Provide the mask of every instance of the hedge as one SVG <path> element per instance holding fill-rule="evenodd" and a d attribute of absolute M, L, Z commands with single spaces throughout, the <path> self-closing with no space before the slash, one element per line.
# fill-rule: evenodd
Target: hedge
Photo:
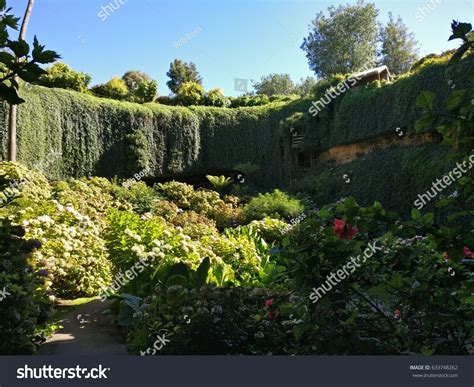
<path fill-rule="evenodd" d="M 438 61 L 388 84 L 379 85 L 375 84 L 348 93 L 338 98 L 315 118 L 309 116 L 310 98 L 287 102 L 278 102 L 256 107 L 244 107 L 233 109 L 214 107 L 174 107 L 156 103 L 140 104 L 110 100 L 68 90 L 46 88 L 39 86 L 22 87 L 21 95 L 28 102 L 19 106 L 18 136 L 19 160 L 30 167 L 37 165 L 51 179 L 85 176 L 95 176 L 129 178 L 149 166 L 152 178 L 178 177 L 185 174 L 219 174 L 230 172 L 236 164 L 250 162 L 261 166 L 253 181 L 257 186 L 286 186 L 299 170 L 292 164 L 290 127 L 306 133 L 305 147 L 317 152 L 339 145 L 354 143 L 395 133 L 398 126 L 406 133 L 413 131 L 414 124 L 420 113 L 414 104 L 420 91 L 429 90 L 437 92 L 439 107 L 450 91 L 447 78 L 458 88 L 470 86 L 466 70 L 474 64 L 473 55 L 456 66 L 448 69 L 445 62 Z M 6 153 L 6 135 L 7 107 L 4 103 L 0 111 L 0 138 L 4 157 Z M 394 163 L 396 152 L 418 155 L 418 149 L 409 149 L 385 152 L 383 163 Z M 391 192 L 382 192 L 386 187 L 367 191 L 367 198 L 374 197 L 376 193 L 383 198 L 390 197 L 397 203 Z M 430 155 L 419 155 L 427 164 L 437 164 L 437 156 L 434 150 Z M 365 191 L 367 186 L 376 185 L 376 181 L 367 183 L 362 181 L 359 194 Z M 340 181 L 330 188 L 335 192 L 340 189 L 347 190 L 346 186 L 340 187 Z M 435 167 L 425 175 L 435 177 Z M 375 159 L 380 152 L 368 157 Z M 420 165 L 414 158 L 413 163 Z"/>
<path fill-rule="evenodd" d="M 297 176 L 292 188 L 295 192 L 302 191 L 309 193 L 318 207 L 338 201 L 342 198 L 352 196 L 363 206 L 371 205 L 376 201 L 380 201 L 385 208 L 396 211 L 405 216 L 409 214 L 418 195 L 424 193 L 431 188 L 433 181 L 442 176 L 456 166 L 455 162 L 449 158 L 451 148 L 437 144 L 427 144 L 420 146 L 410 146 L 376 150 L 351 162 L 337 166 L 329 167 L 325 164 L 319 164 L 313 169 Z M 432 203 L 426 206 L 426 210 L 434 210 Z M 449 189 L 441 194 L 452 194 Z M 422 167 L 429 164 L 429 169 Z"/>

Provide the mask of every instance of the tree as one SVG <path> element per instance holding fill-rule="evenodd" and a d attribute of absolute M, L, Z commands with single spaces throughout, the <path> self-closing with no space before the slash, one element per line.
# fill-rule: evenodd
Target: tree
<path fill-rule="evenodd" d="M 86 91 L 91 80 L 91 76 L 82 72 L 74 71 L 71 67 L 64 63 L 61 62 L 57 62 L 46 69 L 46 73 L 41 77 L 40 82 L 43 86 L 50 87 L 54 87 L 75 90 L 75 91 L 84 92 Z"/>
<path fill-rule="evenodd" d="M 414 37 L 414 33 L 409 33 L 407 28 L 400 17 L 395 21 L 391 12 L 389 12 L 389 21 L 386 26 L 380 28 L 380 38 L 382 45 L 381 52 L 380 50 L 381 63 L 389 67 L 390 71 L 395 74 L 400 74 L 409 70 L 411 66 L 417 59 L 417 42 Z"/>
<path fill-rule="evenodd" d="M 193 105 L 199 105 L 203 100 L 205 94 L 205 90 L 199 83 L 193 82 L 186 82 L 181 85 L 178 91 L 177 96 L 179 102 L 186 106 Z"/>
<path fill-rule="evenodd" d="M 135 70 L 130 70 L 125 73 L 122 78 L 128 90 L 128 99 L 131 101 L 140 103 L 151 102 L 156 98 L 158 91 L 158 85 L 156 81 L 152 79 L 149 75 L 143 72 Z"/>
<path fill-rule="evenodd" d="M 300 79 L 300 83 L 296 85 L 295 89 L 295 93 L 303 97 L 304 96 L 310 95 L 314 89 L 314 88 L 318 82 L 316 78 L 309 76 L 308 77 Z"/>
<path fill-rule="evenodd" d="M 254 82 L 253 86 L 257 94 L 263 94 L 268 96 L 279 95 L 287 95 L 291 94 L 295 92 L 295 86 L 289 74 L 271 74 L 264 76 L 258 82 Z"/>
<path fill-rule="evenodd" d="M 343 74 L 356 72 L 374 66 L 376 59 L 377 27 L 376 19 L 378 12 L 373 4 L 365 5 L 362 0 L 355 5 L 328 7 L 329 15 L 327 18 L 321 11 L 312 22 L 309 35 L 305 38 L 301 47 L 306 53 L 310 67 L 318 77 L 325 77 L 339 73 Z"/>
<path fill-rule="evenodd" d="M 170 68 L 166 75 L 171 79 L 167 83 L 167 85 L 172 92 L 176 94 L 178 93 L 178 91 L 183 83 L 190 82 L 196 83 L 202 86 L 202 79 L 198 72 L 195 64 L 191 62 L 186 63 L 178 59 L 176 59 L 170 64 Z"/>
<path fill-rule="evenodd" d="M 17 117 L 17 105 L 26 102 L 18 95 L 19 83 L 19 79 L 36 84 L 44 71 L 38 64 L 44 64 L 51 63 L 57 60 L 59 56 L 56 52 L 48 50 L 44 50 L 44 46 L 40 45 L 35 35 L 30 58 L 30 47 L 25 40 L 27 28 L 35 0 L 29 0 L 21 26 L 18 40 L 10 40 L 8 27 L 17 31 L 19 18 L 15 18 L 13 15 L 9 14 L 11 8 L 7 8 L 6 0 L 0 0 L 0 44 L 0 96 L 10 104 L 9 111 L 8 136 L 8 160 L 15 162 L 17 151 L 16 147 Z"/>
<path fill-rule="evenodd" d="M 229 101 L 224 95 L 221 89 L 219 88 L 215 88 L 210 90 L 206 93 L 204 104 L 208 106 L 211 106 L 224 107 L 229 103 L 231 103 Z"/>
<path fill-rule="evenodd" d="M 127 98 L 128 94 L 128 90 L 126 85 L 124 81 L 118 77 L 114 77 L 106 83 L 94 86 L 91 91 L 98 96 L 112 99 L 123 100 Z"/>

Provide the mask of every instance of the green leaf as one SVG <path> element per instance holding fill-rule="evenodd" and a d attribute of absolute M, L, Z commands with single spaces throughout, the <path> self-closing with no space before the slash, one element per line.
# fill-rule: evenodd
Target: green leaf
<path fill-rule="evenodd" d="M 437 116 L 433 114 L 429 114 L 422 117 L 418 120 L 416 121 L 415 125 L 415 129 L 416 133 L 419 133 L 424 130 L 430 127 L 430 125 L 434 122 L 437 117 Z"/>
<path fill-rule="evenodd" d="M 0 83 L 0 97 L 4 98 L 9 104 L 17 105 L 25 102 L 26 101 L 19 97 L 18 92 L 13 86 L 8 86 L 4 83 Z"/>
<path fill-rule="evenodd" d="M 427 91 L 422 91 L 419 95 L 416 101 L 416 106 L 430 110 L 433 110 L 433 105 L 436 98 L 436 97 L 435 93 Z"/>
<path fill-rule="evenodd" d="M 422 215 L 420 211 L 420 210 L 416 209 L 418 208 L 413 208 L 411 212 L 411 217 L 413 220 L 417 220 L 421 219 Z"/>
<path fill-rule="evenodd" d="M 9 40 L 7 42 L 7 47 L 11 49 L 16 56 L 16 57 L 21 58 L 27 56 L 29 52 L 29 46 L 27 42 L 21 39 L 17 41 L 13 41 Z"/>
<path fill-rule="evenodd" d="M 195 273 L 193 273 L 194 285 L 197 289 L 205 285 L 207 280 L 208 274 L 210 267 L 210 261 L 209 257 L 206 257 L 202 262 Z"/>
<path fill-rule="evenodd" d="M 464 97 L 466 94 L 467 90 L 463 89 L 461 90 L 457 90 L 451 93 L 448 98 L 446 103 L 446 107 L 448 111 L 451 111 L 457 109 L 464 101 Z"/>
<path fill-rule="evenodd" d="M 188 283 L 188 281 L 187 277 L 184 276 L 179 274 L 176 274 L 172 275 L 167 278 L 166 285 L 168 287 L 175 285 L 179 285 L 185 287 L 187 287 Z"/>
<path fill-rule="evenodd" d="M 11 63 L 15 61 L 15 57 L 9 53 L 2 51 L 4 52 L 0 52 L 0 62 L 4 63 L 5 64 Z"/>

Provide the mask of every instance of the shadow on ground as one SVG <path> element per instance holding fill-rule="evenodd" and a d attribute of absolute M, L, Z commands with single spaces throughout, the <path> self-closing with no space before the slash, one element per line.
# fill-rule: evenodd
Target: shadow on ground
<path fill-rule="evenodd" d="M 114 323 L 111 314 L 105 313 L 110 307 L 110 301 L 103 302 L 98 299 L 95 299 L 72 310 L 63 316 L 58 323 L 62 327 L 39 348 L 39 355 L 127 355 L 125 343 L 123 336 L 118 326 Z"/>

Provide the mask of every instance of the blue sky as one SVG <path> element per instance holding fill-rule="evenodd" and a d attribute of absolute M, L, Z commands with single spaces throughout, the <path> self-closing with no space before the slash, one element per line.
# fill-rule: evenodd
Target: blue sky
<path fill-rule="evenodd" d="M 320 10 L 326 11 L 328 6 L 357 2 L 344 0 L 338 1 L 304 0 L 133 0 L 36 0 L 28 32 L 28 41 L 36 34 L 41 43 L 61 54 L 62 60 L 74 68 L 91 74 L 93 78 L 92 84 L 104 82 L 114 76 L 121 76 L 126 70 L 137 69 L 147 72 L 158 81 L 160 95 L 168 95 L 166 72 L 174 58 L 195 62 L 204 80 L 203 84 L 206 89 L 219 86 L 223 89 L 226 95 L 239 95 L 234 89 L 235 79 L 257 79 L 269 73 L 289 73 L 294 81 L 312 74 L 308 66 L 305 54 L 300 48 L 303 39 L 308 33 L 308 25 Z M 420 55 L 456 47 L 458 43 L 448 42 L 450 20 L 455 19 L 472 22 L 474 14 L 474 2 L 470 0 L 385 0 L 373 2 L 379 10 L 379 22 L 386 22 L 388 10 L 401 17 L 420 42 Z M 27 0 L 9 0 L 17 17 L 23 14 Z M 179 47 L 174 46 L 186 33 L 201 30 L 191 39 Z M 106 8 L 108 15 L 98 13 L 111 2 L 117 8 L 115 1 L 125 3 L 116 10 Z"/>

